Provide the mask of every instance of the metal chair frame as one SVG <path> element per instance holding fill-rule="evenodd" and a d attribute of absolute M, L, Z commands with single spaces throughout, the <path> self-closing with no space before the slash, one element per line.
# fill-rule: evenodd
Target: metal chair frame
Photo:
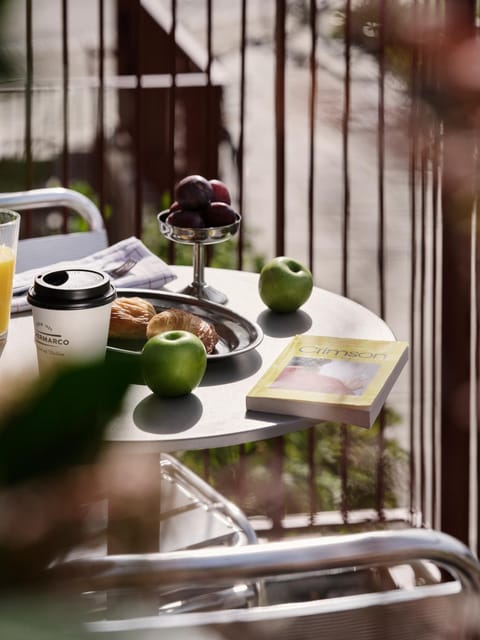
<path fill-rule="evenodd" d="M 141 633 L 142 638 L 167 637 L 169 633 L 188 632 L 188 638 L 204 637 L 208 631 L 216 638 L 291 639 L 300 640 L 354 638 L 382 639 L 401 638 L 468 638 L 472 631 L 480 628 L 477 611 L 480 588 L 480 574 L 478 562 L 463 544 L 445 534 L 430 530 L 415 529 L 345 535 L 262 544 L 234 548 L 112 558 L 72 565 L 68 568 L 75 576 L 81 575 L 88 589 L 107 589 L 135 585 L 173 587 L 189 584 L 214 586 L 260 580 L 265 581 L 265 601 L 256 607 L 141 617 L 119 620 L 99 620 L 86 625 L 95 638 L 111 633 L 117 638 L 129 638 Z M 434 565 L 439 577 L 430 584 L 420 584 L 401 589 L 400 585 L 385 590 L 299 602 L 268 602 L 268 579 L 284 577 L 298 582 L 315 575 L 319 581 L 326 577 L 333 582 L 346 570 L 390 568 L 398 565 L 411 566 L 419 562 Z"/>
<path fill-rule="evenodd" d="M 60 188 L 44 188 L 18 192 L 0 193 L 0 207 L 20 211 L 42 209 L 54 207 L 65 207 L 79 214 L 88 223 L 89 231 L 28 238 L 19 241 L 15 271 L 19 272 L 54 262 L 78 259 L 107 247 L 108 243 L 107 233 L 101 213 L 93 202 L 82 194 L 72 189 Z"/>

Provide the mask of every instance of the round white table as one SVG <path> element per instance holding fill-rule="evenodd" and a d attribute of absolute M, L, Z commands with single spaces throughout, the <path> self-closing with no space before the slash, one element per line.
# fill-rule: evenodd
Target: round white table
<path fill-rule="evenodd" d="M 107 438 L 112 444 L 127 445 L 130 453 L 148 453 L 200 449 L 232 445 L 274 437 L 312 426 L 318 421 L 291 416 L 246 411 L 245 398 L 250 389 L 295 334 L 306 333 L 321 335 L 386 340 L 394 339 L 392 332 L 385 322 L 366 308 L 351 300 L 316 287 L 310 298 L 300 310 L 292 314 L 274 314 L 265 307 L 258 294 L 258 274 L 229 270 L 206 268 L 205 280 L 228 296 L 228 306 L 237 313 L 259 325 L 264 333 L 263 341 L 256 349 L 218 361 L 209 361 L 206 374 L 200 386 L 186 397 L 175 399 L 161 399 L 152 394 L 147 386 L 133 384 L 129 389 L 121 413 L 111 423 Z M 31 315 L 12 316 L 7 344 L 0 360 L 0 376 L 15 373 L 36 367 L 36 356 Z M 192 267 L 174 267 L 178 277 L 166 289 L 177 292 L 192 281 Z"/>

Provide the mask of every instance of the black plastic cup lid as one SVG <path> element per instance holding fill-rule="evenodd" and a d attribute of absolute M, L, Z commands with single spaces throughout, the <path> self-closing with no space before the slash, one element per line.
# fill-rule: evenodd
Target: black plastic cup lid
<path fill-rule="evenodd" d="M 34 306 L 53 309 L 80 309 L 101 306 L 115 300 L 116 292 L 107 274 L 90 269 L 71 268 L 73 269 L 56 270 L 47 272 L 36 277 L 33 285 L 28 292 L 27 301 Z"/>

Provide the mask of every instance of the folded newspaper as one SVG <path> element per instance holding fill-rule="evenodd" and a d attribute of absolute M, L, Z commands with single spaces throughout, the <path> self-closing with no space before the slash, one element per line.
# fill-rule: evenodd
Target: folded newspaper
<path fill-rule="evenodd" d="M 154 255 L 137 237 L 130 237 L 82 259 L 60 262 L 15 274 L 14 279 L 11 313 L 19 313 L 31 309 L 26 297 L 28 288 L 32 285 L 36 276 L 48 270 L 55 269 L 62 269 L 73 266 L 89 267 L 100 270 L 116 268 L 129 259 L 136 262 L 124 275 L 113 279 L 115 286 L 119 288 L 132 288 L 159 289 L 177 277 L 170 268 L 162 259 Z"/>

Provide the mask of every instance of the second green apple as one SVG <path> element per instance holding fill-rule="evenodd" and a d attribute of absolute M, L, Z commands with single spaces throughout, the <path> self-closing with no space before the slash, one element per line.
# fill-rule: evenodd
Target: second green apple
<path fill-rule="evenodd" d="M 278 256 L 265 264 L 260 273 L 259 280 L 259 293 L 262 300 L 272 311 L 283 313 L 293 312 L 302 306 L 311 295 L 313 287 L 313 279 L 311 271 L 302 263 L 292 258 L 285 256 Z"/>

